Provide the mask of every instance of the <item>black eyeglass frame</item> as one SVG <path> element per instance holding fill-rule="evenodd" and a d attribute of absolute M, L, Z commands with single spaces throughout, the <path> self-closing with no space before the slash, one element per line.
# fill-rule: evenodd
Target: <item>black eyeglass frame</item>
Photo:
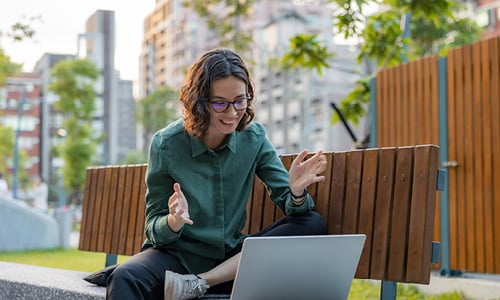
<path fill-rule="evenodd" d="M 247 109 L 248 107 L 248 103 L 253 99 L 249 96 L 247 95 L 242 97 L 240 98 L 242 99 L 234 99 L 233 101 L 229 101 L 224 99 L 216 100 L 208 100 L 207 102 L 211 104 L 213 110 L 218 113 L 222 113 L 227 111 L 229 109 L 230 105 L 233 105 L 234 110 L 240 112 L 238 111 L 243 111 Z M 216 109 L 214 108 L 214 104 L 219 103 L 220 105 L 223 101 L 225 106 L 223 110 Z M 244 100 L 246 104 L 244 108 L 237 108 L 235 104 L 236 103 L 242 103 Z"/>

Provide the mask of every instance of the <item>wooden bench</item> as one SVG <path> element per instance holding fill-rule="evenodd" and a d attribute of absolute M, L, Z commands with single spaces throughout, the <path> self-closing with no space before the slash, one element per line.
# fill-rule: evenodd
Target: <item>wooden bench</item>
<path fill-rule="evenodd" d="M 396 282 L 429 284 L 432 262 L 436 262 L 438 247 L 433 247 L 433 233 L 436 190 L 438 182 L 439 148 L 433 144 L 404 147 L 378 148 L 326 153 L 328 166 L 325 172 L 326 181 L 309 186 L 308 191 L 315 199 L 316 209 L 326 220 L 329 234 L 341 234 L 364 233 L 367 237 L 355 278 L 382 280 L 381 299 L 396 299 Z M 135 165 L 96 167 L 88 167 L 84 195 L 79 250 L 108 253 L 107 264 L 116 263 L 116 255 L 132 255 L 138 252 L 144 239 L 145 178 L 146 164 Z M 269 200 L 263 184 L 256 178 L 247 206 L 249 215 L 244 233 L 256 233 L 284 214 Z M 295 155 L 281 155 L 284 164 L 288 169 Z"/>

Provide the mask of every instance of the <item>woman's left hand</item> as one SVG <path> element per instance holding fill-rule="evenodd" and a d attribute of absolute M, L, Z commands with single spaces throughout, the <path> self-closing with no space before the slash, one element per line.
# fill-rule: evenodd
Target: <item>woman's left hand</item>
<path fill-rule="evenodd" d="M 308 151 L 307 150 L 303 150 L 293 161 L 290 168 L 289 173 L 289 183 L 291 190 L 292 194 L 298 195 L 302 194 L 305 188 L 306 188 L 311 184 L 317 182 L 323 181 L 325 178 L 325 176 L 319 176 L 326 168 L 327 162 L 326 156 L 324 155 L 322 150 L 320 150 L 315 154 L 305 161 Z"/>

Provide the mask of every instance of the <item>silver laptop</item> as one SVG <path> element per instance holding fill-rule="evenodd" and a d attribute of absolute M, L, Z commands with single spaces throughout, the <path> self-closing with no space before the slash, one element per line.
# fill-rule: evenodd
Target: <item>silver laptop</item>
<path fill-rule="evenodd" d="M 230 300 L 281 300 L 305 300 L 314 299 L 343 300 L 348 298 L 349 293 L 366 237 L 364 234 L 347 235 L 288 236 L 274 237 L 249 237 L 244 242 L 241 256 Z"/>

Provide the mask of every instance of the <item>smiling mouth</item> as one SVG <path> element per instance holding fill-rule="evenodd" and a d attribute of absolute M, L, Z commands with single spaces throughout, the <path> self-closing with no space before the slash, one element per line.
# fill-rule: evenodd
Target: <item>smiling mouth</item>
<path fill-rule="evenodd" d="M 233 121 L 229 121 L 221 120 L 221 124 L 222 123 L 225 125 L 234 125 L 235 123 L 234 119 Z"/>

